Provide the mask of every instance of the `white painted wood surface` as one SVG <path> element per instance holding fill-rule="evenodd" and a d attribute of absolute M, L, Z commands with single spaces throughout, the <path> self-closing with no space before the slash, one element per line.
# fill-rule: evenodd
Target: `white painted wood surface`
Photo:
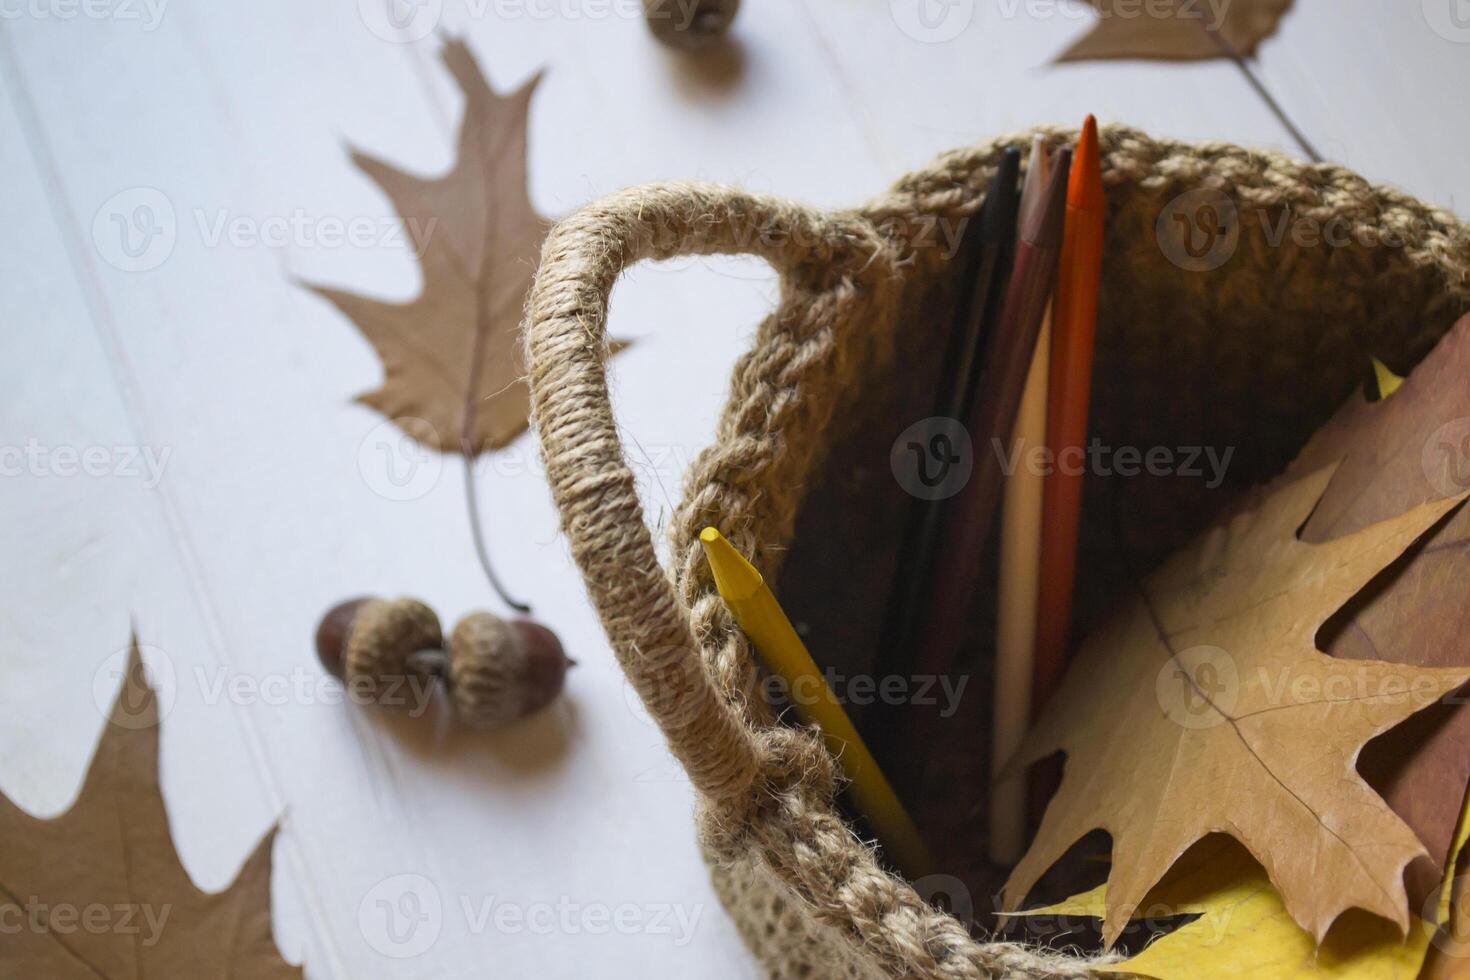
<path fill-rule="evenodd" d="M 1289 135 L 1233 64 L 1047 64 L 1088 22 L 1065 4 L 955 0 L 920 23 L 907 0 L 745 0 L 735 54 L 697 68 L 664 53 L 618 0 L 526 0 L 522 3 L 258 0 L 248 5 L 190 2 L 89 8 L 41 0 L 6 6 L 0 25 L 0 301 L 0 464 L 7 560 L 0 581 L 0 789 L 35 813 L 59 813 L 77 792 L 132 622 L 171 693 L 162 746 L 165 790 L 181 855 L 201 886 L 222 888 L 257 837 L 279 817 L 275 917 L 282 948 L 315 978 L 756 975 L 711 891 L 693 839 L 690 790 L 617 671 L 563 544 L 530 439 L 480 464 L 489 535 L 498 563 L 579 660 L 564 703 L 544 717 L 490 740 L 329 702 L 310 644 L 316 617 L 334 601 L 358 593 L 421 595 L 447 620 L 490 602 L 467 538 L 458 460 L 421 457 L 351 397 L 376 385 L 381 369 L 351 324 L 296 283 L 313 280 L 403 299 L 419 288 L 413 258 L 394 235 L 391 206 L 346 160 L 348 142 L 408 168 L 438 172 L 450 163 L 459 98 L 435 57 L 435 37 L 384 39 L 388 2 L 416 29 L 464 32 L 499 88 L 546 67 L 530 127 L 533 200 L 552 216 L 631 182 L 687 177 L 731 182 L 832 206 L 860 201 L 940 150 L 1042 121 L 1076 122 L 1088 110 L 1160 133 L 1293 149 Z M 1396 4 L 1302 0 L 1252 66 L 1273 96 L 1325 155 L 1463 212 L 1470 194 L 1462 100 L 1470 85 L 1470 28 L 1462 0 Z M 769 271 L 754 262 L 709 259 L 638 268 L 618 287 L 612 329 L 640 342 L 615 362 L 620 419 L 641 448 L 646 501 L 656 522 L 677 499 L 683 466 L 709 440 L 723 393 L 694 368 L 723 377 L 774 297 Z M 115 220 L 146 216 L 171 232 L 130 258 Z M 386 932 L 383 900 L 406 914 L 411 891 L 428 915 L 410 939 Z M 376 229 L 368 244 L 332 246 L 319 235 L 355 218 Z M 134 451 L 164 462 L 155 480 Z M 284 242 L 249 241 L 285 225 Z"/>

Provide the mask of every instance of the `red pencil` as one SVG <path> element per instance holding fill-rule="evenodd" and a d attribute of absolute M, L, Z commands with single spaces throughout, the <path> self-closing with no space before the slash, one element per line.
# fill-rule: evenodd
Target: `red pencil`
<path fill-rule="evenodd" d="M 1039 590 L 1033 689 L 1033 709 L 1038 711 L 1059 682 L 1065 666 L 1075 574 L 1077 542 L 1083 486 L 1082 463 L 1087 433 L 1088 405 L 1103 242 L 1104 201 L 1096 120 L 1090 114 L 1084 122 L 1069 178 L 1065 222 L 1053 316 L 1046 441 L 1053 454 L 1054 465 L 1045 480 L 1042 507 L 1041 578 Z"/>

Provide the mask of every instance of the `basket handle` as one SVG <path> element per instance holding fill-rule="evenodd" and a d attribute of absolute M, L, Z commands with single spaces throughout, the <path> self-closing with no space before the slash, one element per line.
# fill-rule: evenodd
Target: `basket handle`
<path fill-rule="evenodd" d="M 821 269 L 844 244 L 844 232 L 868 239 L 855 215 L 823 214 L 776 198 L 705 184 L 660 184 L 628 189 L 585 207 L 559 223 L 548 235 L 526 312 L 526 356 L 533 420 L 541 442 L 548 480 L 573 554 L 619 663 L 700 793 L 716 801 L 734 800 L 756 779 L 761 757 L 752 735 L 706 674 L 686 610 L 657 557 L 615 422 L 606 381 L 606 315 L 611 289 L 623 270 L 641 260 L 692 254 L 753 254 L 765 258 L 788 283 L 805 269 Z"/>

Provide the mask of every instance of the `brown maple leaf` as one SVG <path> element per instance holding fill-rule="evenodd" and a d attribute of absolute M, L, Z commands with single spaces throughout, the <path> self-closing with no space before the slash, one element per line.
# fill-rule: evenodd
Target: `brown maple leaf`
<path fill-rule="evenodd" d="M 0 943 L 0 976 L 54 980 L 130 980 L 141 977 L 174 978 L 232 977 L 241 980 L 301 980 L 302 971 L 281 959 L 272 935 L 270 912 L 271 854 L 275 831 L 262 840 L 228 889 L 215 895 L 200 891 L 188 877 L 174 849 L 158 778 L 159 715 L 155 695 L 145 680 L 135 640 L 122 686 L 77 800 L 66 813 L 49 821 L 32 817 L 0 795 L 0 921 L 7 927 Z"/>
<path fill-rule="evenodd" d="M 526 163 L 528 111 L 539 73 L 507 97 L 499 95 L 490 86 L 467 45 L 457 38 L 445 41 L 441 57 L 466 96 L 456 162 L 442 178 L 419 178 L 355 151 L 353 161 L 387 193 L 421 251 L 423 287 L 417 299 L 405 304 L 389 303 L 330 288 L 313 287 L 349 317 L 375 348 L 386 369 L 382 387 L 357 399 L 398 423 L 408 435 L 441 451 L 474 454 L 506 445 L 527 428 L 529 393 L 517 338 L 524 299 L 533 279 L 549 221 L 538 214 L 529 200 Z"/>
<path fill-rule="evenodd" d="M 1182 0 L 1088 0 L 1099 16 L 1093 28 L 1058 57 L 1057 62 L 1124 59 L 1193 60 L 1253 55 L 1260 42 L 1271 35 L 1291 5 L 1291 0 Z"/>
<path fill-rule="evenodd" d="M 1323 543 L 1414 507 L 1470 488 L 1470 318 L 1463 317 L 1387 400 L 1371 403 L 1356 395 L 1312 438 L 1277 483 L 1294 480 L 1340 458 L 1343 462 L 1301 533 L 1304 541 Z M 1470 546 L 1470 508 L 1462 508 L 1436 528 L 1329 623 L 1321 638 L 1326 651 L 1338 657 L 1440 667 L 1470 664 Z M 1372 742 L 1359 767 L 1428 847 L 1429 856 L 1411 864 L 1406 877 L 1411 905 L 1418 911 L 1438 891 L 1460 814 L 1470 768 L 1470 707 L 1459 697 Z"/>
<path fill-rule="evenodd" d="M 1346 661 L 1319 653 L 1313 644 L 1318 627 L 1457 502 L 1437 501 L 1331 542 L 1308 545 L 1295 537 L 1333 475 L 1330 467 L 1280 489 L 1256 509 L 1208 532 L 1142 581 L 1139 594 L 1088 639 L 1011 766 L 1024 765 L 1061 751 L 1067 756 L 1061 786 L 1047 808 L 1035 840 L 1005 886 L 1006 907 L 1015 909 L 1039 876 L 1082 836 L 1099 827 L 1112 835 L 1113 849 L 1103 933 L 1111 945 L 1147 892 L 1191 845 L 1213 831 L 1233 835 L 1262 863 L 1292 918 L 1319 941 L 1342 910 L 1358 906 L 1407 928 L 1410 919 L 1401 875 L 1406 863 L 1425 852 L 1419 840 L 1354 770 L 1361 746 L 1466 681 L 1470 668 L 1428 669 L 1370 661 Z"/>

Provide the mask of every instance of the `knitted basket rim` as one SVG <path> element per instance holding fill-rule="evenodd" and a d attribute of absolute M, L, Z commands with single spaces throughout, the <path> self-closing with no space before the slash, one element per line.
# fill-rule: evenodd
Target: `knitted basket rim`
<path fill-rule="evenodd" d="M 815 340 L 830 323 L 860 325 L 891 314 L 903 268 L 913 261 L 903 227 L 918 215 L 974 211 L 1001 147 L 1027 145 L 1034 134 L 1069 140 L 1076 130 L 1042 127 L 946 154 L 857 210 L 819 210 L 767 195 L 700 183 L 660 183 L 631 188 L 585 206 L 549 233 L 527 308 L 525 340 L 533 419 L 563 529 L 616 656 L 699 793 L 703 844 L 715 863 L 731 864 L 752 853 L 823 923 L 860 945 L 876 974 L 945 977 L 1088 975 L 1088 963 L 974 939 L 959 921 L 927 904 L 910 884 L 889 873 L 843 823 L 834 804 L 838 780 L 830 758 L 811 734 L 770 724 L 748 701 L 742 678 L 753 669 L 748 645 L 714 591 L 695 537 L 702 524 L 715 519 L 735 545 L 770 570 L 792 529 L 794 505 L 761 510 L 762 485 L 776 485 L 785 449 L 769 418 L 794 408 L 809 362 L 844 356 Z M 735 373 L 746 381 L 725 409 L 715 446 L 693 466 L 674 526 L 673 576 L 659 563 L 611 408 L 606 374 L 608 301 L 617 277 L 635 262 L 690 254 L 753 254 L 766 260 L 782 278 L 782 302 Z M 1346 221 L 1354 230 L 1404 238 L 1403 261 L 1441 273 L 1447 305 L 1470 308 L 1470 230 L 1452 214 L 1331 164 L 1314 164 L 1218 142 L 1192 144 L 1155 138 L 1116 125 L 1101 130 L 1105 183 L 1222 185 L 1240 200 Z"/>

